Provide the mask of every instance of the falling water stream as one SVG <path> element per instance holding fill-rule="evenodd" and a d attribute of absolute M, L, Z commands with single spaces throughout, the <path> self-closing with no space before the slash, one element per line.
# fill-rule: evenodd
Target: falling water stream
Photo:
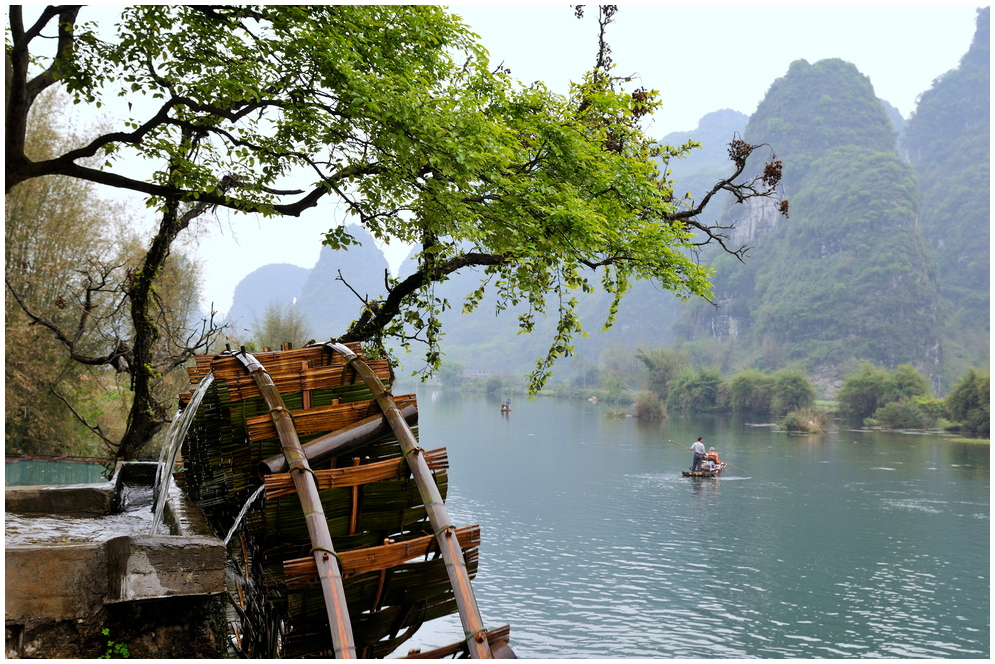
<path fill-rule="evenodd" d="M 205 393 L 214 380 L 212 372 L 202 379 L 195 390 L 191 393 L 191 398 L 187 406 L 183 411 L 179 411 L 170 424 L 159 460 L 159 467 L 154 492 L 153 511 L 154 515 L 150 533 L 157 534 L 162 522 L 162 517 L 169 490 L 172 470 L 176 462 L 180 449 Z"/>
<path fill-rule="evenodd" d="M 253 502 L 265 491 L 265 485 L 260 485 L 245 503 L 236 518 L 223 542 L 226 547 L 228 543 Z"/>

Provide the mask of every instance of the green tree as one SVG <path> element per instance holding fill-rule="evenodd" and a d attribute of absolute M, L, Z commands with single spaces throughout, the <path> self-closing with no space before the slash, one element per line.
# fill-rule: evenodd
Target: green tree
<path fill-rule="evenodd" d="M 877 409 L 884 404 L 885 398 L 889 385 L 890 377 L 887 370 L 873 365 L 865 361 L 858 370 L 844 378 L 844 382 L 837 394 L 837 402 L 841 415 L 855 421 L 859 421 L 872 416 Z"/>
<path fill-rule="evenodd" d="M 578 353 L 574 353 L 571 362 L 571 367 L 573 371 L 573 377 L 571 382 L 575 387 L 586 389 L 589 387 L 594 387 L 600 383 L 600 379 L 601 369 L 597 364 L 587 361 L 583 354 Z"/>
<path fill-rule="evenodd" d="M 669 386 L 672 380 L 691 365 L 690 354 L 685 350 L 653 348 L 646 351 L 637 348 L 636 358 L 643 363 L 647 370 L 646 385 L 647 389 L 657 394 L 662 401 L 666 402 L 669 392 Z"/>
<path fill-rule="evenodd" d="M 990 375 L 982 373 L 972 368 L 959 380 L 951 393 L 947 395 L 944 404 L 947 413 L 952 420 L 960 424 L 963 430 L 972 435 L 987 437 L 990 431 Z"/>
<path fill-rule="evenodd" d="M 306 317 L 296 303 L 274 301 L 267 305 L 261 320 L 255 320 L 253 331 L 253 339 L 259 347 L 267 347 L 273 349 L 279 349 L 283 343 L 289 343 L 295 348 L 300 347 L 307 343 L 311 336 L 310 327 Z"/>
<path fill-rule="evenodd" d="M 775 379 L 756 370 L 747 370 L 734 375 L 729 382 L 730 405 L 733 413 L 745 413 L 761 415 L 771 414 L 774 394 Z"/>
<path fill-rule="evenodd" d="M 617 372 L 609 369 L 602 374 L 602 388 L 606 390 L 608 402 L 615 405 L 620 404 L 625 391 L 625 378 Z"/>
<path fill-rule="evenodd" d="M 131 402 L 129 392 L 133 355 L 127 333 L 126 282 L 142 260 L 142 241 L 134 229 L 142 225 L 121 202 L 102 200 L 94 183 L 62 176 L 30 179 L 10 192 L 5 201 L 6 354 L 7 448 L 38 453 L 114 454 L 125 431 Z M 169 267 L 155 295 L 163 337 L 155 348 L 156 369 L 166 376 L 177 357 L 182 364 L 190 333 L 189 324 L 198 308 L 198 269 L 178 245 L 167 260 Z M 44 160 L 84 140 L 67 118 L 68 99 L 53 88 L 40 95 L 30 121 L 26 149 L 35 160 Z M 150 385 L 157 398 L 174 400 L 180 384 L 161 379 Z"/>
<path fill-rule="evenodd" d="M 443 386 L 450 387 L 457 387 L 462 384 L 466 367 L 460 362 L 449 360 L 443 360 L 440 365 L 438 376 Z"/>
<path fill-rule="evenodd" d="M 652 392 L 641 392 L 637 397 L 634 406 L 634 415 L 642 420 L 653 420 L 666 419 L 667 415 L 665 407 L 657 395 Z"/>
<path fill-rule="evenodd" d="M 92 184 L 66 178 L 41 178 L 13 191 L 5 200 L 5 280 L 21 291 L 25 299 L 35 305 L 47 302 L 52 308 L 51 317 L 61 325 L 71 325 L 77 307 L 68 287 L 80 280 L 76 270 L 102 258 L 110 241 L 100 211 L 109 209 L 105 202 L 98 201 Z M 5 295 L 5 446 L 8 453 L 101 455 L 96 442 L 66 403 L 74 404 L 75 412 L 88 416 L 98 409 L 101 375 L 90 367 L 71 362 L 62 355 L 60 343 L 39 326 L 29 326 L 30 321 L 10 293 Z M 38 98 L 38 110 L 29 121 L 27 151 L 38 160 L 66 148 L 76 137 L 72 127 L 61 122 L 60 99 L 50 92 Z"/>
<path fill-rule="evenodd" d="M 771 407 L 773 412 L 777 414 L 785 414 L 792 411 L 808 409 L 813 406 L 817 395 L 814 388 L 805 376 L 799 371 L 787 369 L 778 372 L 773 375 L 772 396 Z"/>
<path fill-rule="evenodd" d="M 935 402 L 929 399 L 910 397 L 887 402 L 884 406 L 876 410 L 873 416 L 873 420 L 888 427 L 895 429 L 927 429 L 936 425 L 937 419 Z"/>
<path fill-rule="evenodd" d="M 898 366 L 889 378 L 884 399 L 889 402 L 916 397 L 928 397 L 932 395 L 929 385 L 929 380 L 910 364 L 904 364 Z"/>
<path fill-rule="evenodd" d="M 746 160 L 758 148 L 736 139 L 730 146 L 731 173 L 695 199 L 676 198 L 656 159 L 677 159 L 695 146 L 658 146 L 643 132 L 642 122 L 659 104 L 656 91 L 624 89 L 626 79 L 614 75 L 605 34 L 615 7 L 600 7 L 596 66 L 564 98 L 537 84 L 522 88 L 501 68 L 493 69 L 474 35 L 455 17 L 434 5 L 126 6 L 113 41 L 102 41 L 75 6 L 48 6 L 26 25 L 22 7 L 9 8 L 6 143 L 6 191 L 37 177 L 58 174 L 143 194 L 161 222 L 127 288 L 133 333 L 133 409 L 122 447 L 129 453 L 162 426 L 165 414 L 149 388 L 159 377 L 150 352 L 160 338 L 153 292 L 173 242 L 198 216 L 215 209 L 296 216 L 329 195 L 342 203 L 377 240 L 397 239 L 420 246 L 415 273 L 387 284 L 385 295 L 367 294 L 365 311 L 339 339 L 382 344 L 385 336 L 426 342 L 428 365 L 435 368 L 441 359 L 439 313 L 452 305 L 433 288 L 461 269 L 482 267 L 485 279 L 461 304 L 471 312 L 490 288 L 504 306 L 526 305 L 518 324 L 526 333 L 551 309 L 557 324 L 547 353 L 536 363 L 531 390 L 541 388 L 556 358 L 571 352 L 572 337 L 581 332 L 573 293 L 601 288 L 613 298 L 605 325 L 612 324 L 620 301 L 636 279 L 650 279 L 684 297 L 708 297 L 710 271 L 693 257 L 696 248 L 712 242 L 741 257 L 744 250 L 726 246 L 726 230 L 698 219 L 718 191 L 729 192 L 740 200 L 775 196 L 781 174 L 776 159 L 762 174 L 746 175 Z M 63 85 L 81 103 L 96 106 L 127 101 L 131 117 L 123 126 L 49 159 L 31 160 L 24 149 L 27 118 L 40 90 Z M 335 249 L 356 243 L 343 227 L 329 229 L 324 242 Z M 144 159 L 153 175 L 139 179 L 125 157 Z M 40 45 L 50 36 L 57 47 L 52 57 Z M 100 157 L 102 168 L 85 165 L 90 157 Z"/>
<path fill-rule="evenodd" d="M 723 401 L 722 377 L 719 369 L 699 367 L 696 372 L 686 370 L 677 376 L 670 384 L 670 389 L 666 403 L 668 410 L 673 410 L 689 412 L 713 412 L 719 410 L 724 406 Z"/>
<path fill-rule="evenodd" d="M 612 372 L 621 377 L 626 385 L 635 384 L 641 365 L 635 356 L 633 350 L 624 344 L 616 343 L 607 344 L 599 356 L 599 362 L 605 372 Z"/>

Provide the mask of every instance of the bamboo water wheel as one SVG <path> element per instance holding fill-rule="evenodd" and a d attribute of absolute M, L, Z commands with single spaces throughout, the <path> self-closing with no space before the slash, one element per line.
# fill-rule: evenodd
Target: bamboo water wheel
<path fill-rule="evenodd" d="M 244 657 L 385 657 L 399 648 L 426 621 L 459 612 L 464 634 L 449 646 L 409 657 L 433 658 L 460 654 L 474 658 L 511 657 L 508 626 L 485 629 L 470 582 L 477 570 L 480 530 L 476 524 L 457 528 L 449 520 L 444 503 L 448 482 L 446 449 L 422 450 L 416 436 L 417 405 L 414 395 L 391 396 L 392 373 L 387 360 L 363 360 L 360 345 L 330 343 L 253 355 L 240 351 L 200 357 L 188 371 L 192 386 L 212 372 L 214 376 L 184 444 L 180 482 L 222 538 L 235 526 L 228 544 L 231 648 Z M 242 521 L 237 517 L 251 499 Z"/>

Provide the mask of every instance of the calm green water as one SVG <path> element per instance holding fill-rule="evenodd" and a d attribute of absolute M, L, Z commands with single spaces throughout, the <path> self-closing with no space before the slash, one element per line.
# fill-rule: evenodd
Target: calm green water
<path fill-rule="evenodd" d="M 16 459 L 5 461 L 5 485 L 11 486 L 58 485 L 99 483 L 107 481 L 107 471 L 103 465 L 96 463 L 31 459 Z"/>
<path fill-rule="evenodd" d="M 426 449 L 447 446 L 451 460 L 449 510 L 457 526 L 480 522 L 483 536 L 480 571 L 474 585 L 485 622 L 493 627 L 510 622 L 515 653 L 523 658 L 988 657 L 990 650 L 990 462 L 988 445 L 954 443 L 936 436 L 842 431 L 818 437 L 789 436 L 730 417 L 672 417 L 662 424 L 606 418 L 604 405 L 518 399 L 510 416 L 503 417 L 495 400 L 424 391 L 419 395 L 421 443 Z M 695 480 L 679 476 L 692 454 L 666 440 L 690 444 L 698 435 L 749 476 L 730 468 L 720 480 Z M 427 626 L 402 649 L 439 646 L 461 638 L 458 618 Z"/>

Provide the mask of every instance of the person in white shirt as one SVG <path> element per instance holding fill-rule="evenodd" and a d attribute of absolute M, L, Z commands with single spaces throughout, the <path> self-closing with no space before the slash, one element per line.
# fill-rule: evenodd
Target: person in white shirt
<path fill-rule="evenodd" d="M 702 460 L 705 454 L 705 448 L 703 442 L 703 438 L 699 437 L 696 442 L 692 445 L 691 449 L 694 453 L 693 462 L 691 469 L 693 471 L 700 471 L 701 469 Z"/>

